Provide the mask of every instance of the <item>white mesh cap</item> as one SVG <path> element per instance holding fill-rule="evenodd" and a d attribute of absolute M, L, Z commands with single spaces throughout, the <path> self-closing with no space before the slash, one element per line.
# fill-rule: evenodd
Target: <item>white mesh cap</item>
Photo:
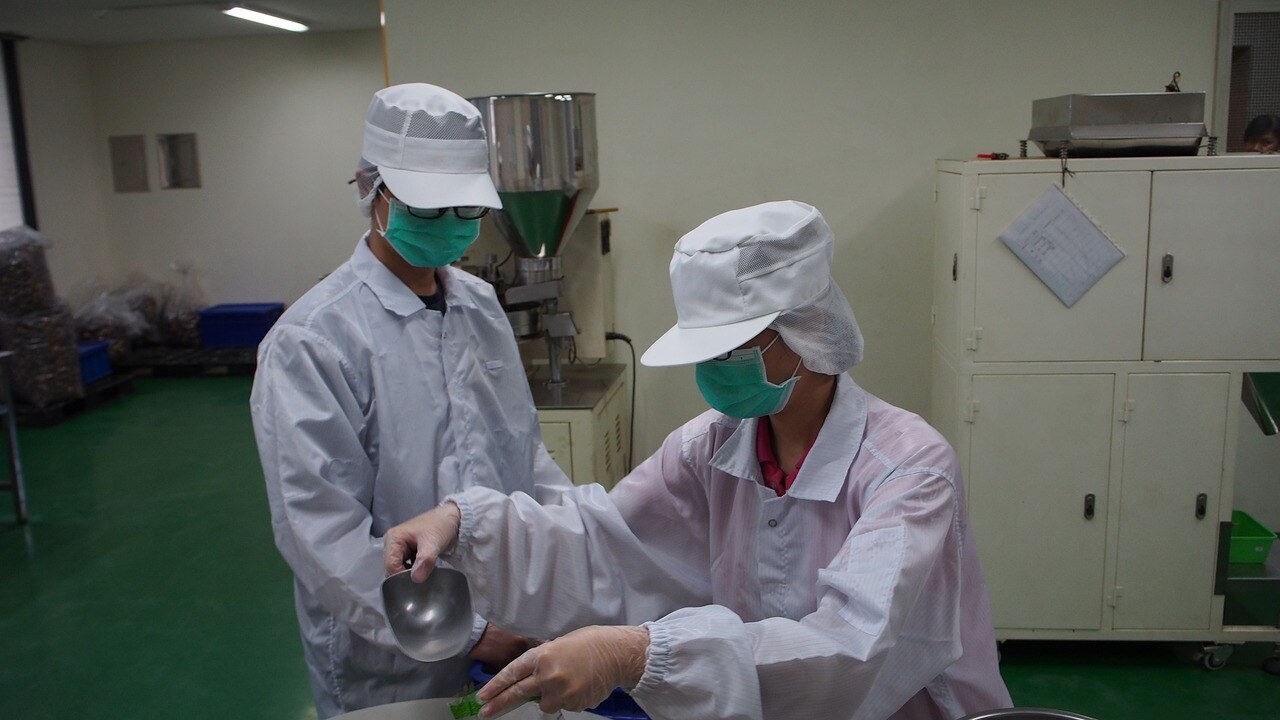
<path fill-rule="evenodd" d="M 835 238 L 819 212 L 812 206 L 794 201 L 779 201 L 728 212 L 708 220 L 679 240 L 669 266 L 678 322 L 643 354 L 642 363 L 653 367 L 701 362 L 734 349 L 769 327 L 775 328 L 811 371 L 827 374 L 841 374 L 862 359 L 863 340 L 850 305 L 829 275 Z"/>
<path fill-rule="evenodd" d="M 410 207 L 427 208 L 470 206 L 503 207 L 488 172 L 488 145 L 480 112 L 463 98 L 443 88 L 423 83 L 411 83 L 388 87 L 375 93 L 366 118 L 360 163 L 373 165 L 381 179 L 396 197 Z"/>

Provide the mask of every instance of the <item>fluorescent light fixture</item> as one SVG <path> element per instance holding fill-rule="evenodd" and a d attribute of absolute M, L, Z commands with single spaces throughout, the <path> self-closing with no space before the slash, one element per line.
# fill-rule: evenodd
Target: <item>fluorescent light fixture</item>
<path fill-rule="evenodd" d="M 309 29 L 307 25 L 272 15 L 237 6 L 223 10 L 224 14 L 244 20 L 250 21 L 294 32 L 304 32 Z"/>

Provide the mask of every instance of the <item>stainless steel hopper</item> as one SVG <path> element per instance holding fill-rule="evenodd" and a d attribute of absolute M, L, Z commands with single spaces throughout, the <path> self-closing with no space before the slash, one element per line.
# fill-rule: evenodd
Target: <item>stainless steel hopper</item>
<path fill-rule="evenodd" d="M 519 258 L 543 258 L 557 255 L 584 215 L 599 186 L 595 124 L 595 97 L 593 93 L 533 93 L 477 97 L 469 99 L 480 111 L 485 123 L 490 145 L 490 172 L 504 207 L 494 213 L 496 222 L 505 239 Z"/>
<path fill-rule="evenodd" d="M 469 98 L 483 116 L 490 147 L 490 172 L 504 207 L 493 213 L 496 225 L 517 258 L 517 283 L 505 293 L 504 300 L 517 337 L 535 336 L 545 330 L 552 385 L 564 385 L 560 369 L 560 348 L 564 339 L 578 335 L 570 312 L 559 312 L 557 306 L 562 290 L 563 270 L 558 256 L 585 214 L 599 186 L 594 94 L 563 92 L 495 95 Z"/>

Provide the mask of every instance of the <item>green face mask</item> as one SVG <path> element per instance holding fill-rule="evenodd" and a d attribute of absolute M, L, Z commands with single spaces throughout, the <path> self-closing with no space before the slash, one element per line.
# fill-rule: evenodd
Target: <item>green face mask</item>
<path fill-rule="evenodd" d="M 696 382 L 707 403 L 713 408 L 728 416 L 741 419 L 771 415 L 783 409 L 787 403 L 798 378 L 799 362 L 791 378 L 778 385 L 768 382 L 763 359 L 763 352 L 759 347 L 732 351 L 726 359 L 705 361 L 695 365 Z M 777 340 L 779 335 L 763 349 L 767 351 Z"/>
<path fill-rule="evenodd" d="M 408 263 L 417 267 L 434 268 L 447 266 L 458 260 L 479 236 L 480 219 L 469 220 L 460 218 L 454 213 L 446 212 L 439 218 L 427 219 L 414 216 L 400 200 L 389 199 L 388 221 L 385 229 L 379 228 L 383 236 Z"/>

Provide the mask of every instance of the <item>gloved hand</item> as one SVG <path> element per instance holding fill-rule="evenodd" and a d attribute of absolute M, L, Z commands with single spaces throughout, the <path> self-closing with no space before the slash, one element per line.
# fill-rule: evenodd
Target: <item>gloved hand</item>
<path fill-rule="evenodd" d="M 469 653 L 469 657 L 493 668 L 501 669 L 536 644 L 534 641 L 507 631 L 489 622 L 485 628 L 480 639 Z"/>
<path fill-rule="evenodd" d="M 631 688 L 639 682 L 646 664 L 649 636 L 647 628 L 628 626 L 592 626 L 577 630 L 527 651 L 492 678 L 476 695 L 482 704 L 481 717 L 492 718 L 530 698 L 540 697 L 539 708 L 546 713 L 568 710 L 577 711 L 598 705 L 617 687 Z"/>
<path fill-rule="evenodd" d="M 411 579 L 415 582 L 423 582 L 434 569 L 439 556 L 452 550 L 457 540 L 460 522 L 460 510 L 455 503 L 448 502 L 390 529 L 384 536 L 384 571 L 388 576 L 403 570 L 405 558 L 414 558 Z"/>

